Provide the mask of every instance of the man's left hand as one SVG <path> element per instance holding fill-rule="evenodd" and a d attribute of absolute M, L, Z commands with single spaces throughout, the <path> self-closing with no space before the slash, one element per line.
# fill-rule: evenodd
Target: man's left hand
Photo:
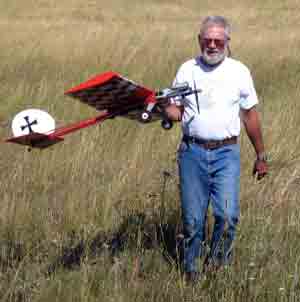
<path fill-rule="evenodd" d="M 257 177 L 257 180 L 261 180 L 262 178 L 268 174 L 268 165 L 266 160 L 261 160 L 257 159 L 254 164 L 253 171 L 253 176 Z"/>

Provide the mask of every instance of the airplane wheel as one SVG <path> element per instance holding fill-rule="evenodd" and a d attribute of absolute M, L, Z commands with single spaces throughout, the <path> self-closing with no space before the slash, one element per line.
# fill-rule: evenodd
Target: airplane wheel
<path fill-rule="evenodd" d="M 173 126 L 173 122 L 170 120 L 162 120 L 161 124 L 162 128 L 166 130 L 170 130 Z"/>
<path fill-rule="evenodd" d="M 147 111 L 143 111 L 141 115 L 141 121 L 145 123 L 149 122 L 150 120 L 151 122 L 152 115 L 151 117 L 151 113 Z"/>

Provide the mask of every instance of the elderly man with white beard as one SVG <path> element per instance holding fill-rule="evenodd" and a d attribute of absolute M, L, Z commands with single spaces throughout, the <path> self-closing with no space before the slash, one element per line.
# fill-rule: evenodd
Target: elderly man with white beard
<path fill-rule="evenodd" d="M 179 68 L 173 85 L 187 82 L 192 88 L 201 89 L 201 92 L 178 100 L 172 100 L 171 104 L 166 107 L 166 113 L 171 120 L 181 121 L 183 136 L 178 152 L 178 159 L 181 195 L 181 203 L 184 237 L 184 244 L 183 269 L 186 281 L 194 283 L 199 279 L 200 271 L 196 260 L 203 252 L 205 236 L 205 225 L 209 204 L 211 204 L 214 217 L 214 225 L 209 252 L 204 262 L 204 268 L 210 268 L 217 269 L 224 265 L 230 264 L 232 260 L 233 244 L 239 219 L 240 165 L 240 149 L 238 139 L 240 132 L 240 120 L 244 124 L 247 134 L 254 148 L 255 154 L 253 174 L 260 179 L 267 174 L 268 168 L 259 117 L 256 107 L 258 100 L 251 75 L 249 70 L 245 65 L 229 56 L 230 27 L 228 22 L 223 16 L 208 16 L 201 25 L 198 38 L 201 51 L 200 55 L 187 61 Z"/>

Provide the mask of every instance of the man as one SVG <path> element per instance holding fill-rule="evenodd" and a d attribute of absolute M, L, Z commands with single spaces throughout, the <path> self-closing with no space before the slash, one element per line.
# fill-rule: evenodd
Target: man
<path fill-rule="evenodd" d="M 239 216 L 240 152 L 238 137 L 240 133 L 240 116 L 242 119 L 247 133 L 256 153 L 254 172 L 258 178 L 262 178 L 268 170 L 258 113 L 255 108 L 258 102 L 256 93 L 250 73 L 247 67 L 238 61 L 228 57 L 230 34 L 230 28 L 226 18 L 219 16 L 210 16 L 203 21 L 198 37 L 201 52 L 200 56 L 186 62 L 178 69 L 174 84 L 186 82 L 193 88 L 202 90 L 199 94 L 192 95 L 180 100 L 176 100 L 165 109 L 169 119 L 182 122 L 183 139 L 178 151 L 178 159 L 181 190 L 181 201 L 184 232 L 184 252 L 183 267 L 187 281 L 195 281 L 199 275 L 195 259 L 203 252 L 206 218 L 210 200 L 215 221 L 211 242 L 210 251 L 205 263 L 217 268 L 230 263 L 232 251 L 232 244 L 234 239 Z"/>

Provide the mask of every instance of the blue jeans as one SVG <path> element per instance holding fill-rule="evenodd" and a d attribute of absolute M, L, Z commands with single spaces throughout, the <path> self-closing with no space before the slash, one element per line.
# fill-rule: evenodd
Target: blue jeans
<path fill-rule="evenodd" d="M 215 220 L 208 259 L 217 265 L 229 264 L 230 263 L 232 246 L 239 218 L 239 201 L 240 179 L 240 148 L 238 144 L 223 146 L 219 148 L 211 150 L 207 150 L 196 144 L 182 141 L 178 151 L 179 176 L 180 178 L 182 215 L 183 222 L 184 242 L 183 268 L 185 272 L 197 271 L 196 259 L 203 253 L 203 245 L 205 238 L 205 228 L 209 202 L 211 202 L 213 213 Z"/>

